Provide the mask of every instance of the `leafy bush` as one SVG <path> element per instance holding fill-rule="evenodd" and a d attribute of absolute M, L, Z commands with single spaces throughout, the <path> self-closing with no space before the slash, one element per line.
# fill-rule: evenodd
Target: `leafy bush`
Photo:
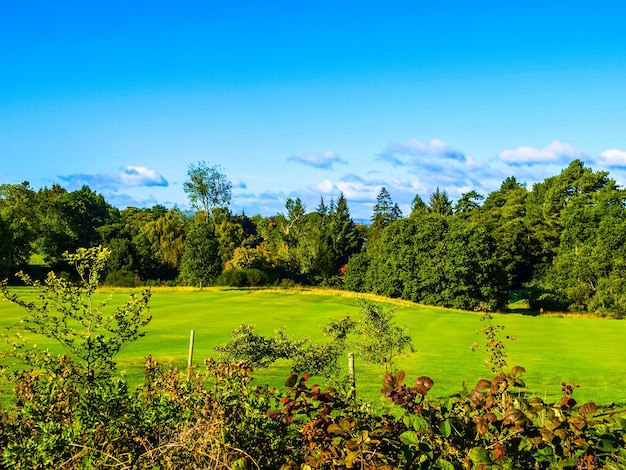
<path fill-rule="evenodd" d="M 243 287 L 258 287 L 268 284 L 268 279 L 265 273 L 259 269 L 251 268 L 246 268 L 240 269 L 234 268 L 223 271 L 221 275 L 216 279 L 216 284 L 220 286 Z"/>

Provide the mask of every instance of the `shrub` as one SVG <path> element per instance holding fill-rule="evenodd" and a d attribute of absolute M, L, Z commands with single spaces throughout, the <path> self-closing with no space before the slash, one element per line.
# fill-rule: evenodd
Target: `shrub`
<path fill-rule="evenodd" d="M 258 269 L 252 268 L 247 268 L 239 269 L 236 268 L 223 271 L 221 275 L 216 279 L 216 284 L 220 286 L 243 287 L 257 287 L 267 285 L 268 279 L 264 272 Z"/>

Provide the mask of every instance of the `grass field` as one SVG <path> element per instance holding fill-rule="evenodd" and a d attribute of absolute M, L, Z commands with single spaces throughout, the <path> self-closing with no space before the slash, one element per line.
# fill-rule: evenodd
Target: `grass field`
<path fill-rule="evenodd" d="M 194 363 L 201 364 L 204 358 L 213 355 L 213 347 L 229 340 L 229 333 L 243 322 L 254 324 L 260 334 L 271 335 L 275 329 L 283 328 L 291 338 L 309 337 L 323 342 L 322 326 L 330 319 L 338 319 L 347 313 L 358 317 L 357 294 L 325 290 L 250 290 L 153 288 L 150 302 L 153 319 L 147 329 L 147 335 L 123 350 L 118 358 L 119 369 L 125 371 L 133 384 L 140 381 L 145 356 L 151 355 L 161 362 L 186 368 L 190 330 L 195 330 Z M 592 400 L 605 404 L 611 402 L 626 403 L 626 369 L 624 365 L 626 330 L 626 321 L 607 319 L 533 316 L 516 313 L 495 315 L 495 323 L 506 326 L 503 334 L 515 336 L 516 341 L 506 341 L 509 365 L 520 365 L 526 368 L 525 381 L 532 393 L 551 400 L 560 398 L 561 381 L 580 384 L 574 396 L 580 402 Z M 409 328 L 416 351 L 398 359 L 398 366 L 406 371 L 409 381 L 420 375 L 429 375 L 435 382 L 433 396 L 445 396 L 457 393 L 465 380 L 471 389 L 479 378 L 490 378 L 493 374 L 484 366 L 485 350 L 471 351 L 472 342 L 484 343 L 484 338 L 475 332 L 483 326 L 479 314 L 417 305 L 401 301 L 393 301 L 396 314 L 396 323 Z M 382 367 L 364 365 L 357 359 L 357 390 L 360 395 L 373 400 L 377 399 L 384 371 Z M 286 364 L 278 364 L 266 370 L 259 370 L 254 374 L 257 382 L 281 386 L 289 372 Z M 13 323 L 23 314 L 18 308 L 3 300 L 0 304 L 0 328 Z M 101 295 L 113 295 L 113 305 L 127 300 L 129 290 L 107 288 Z M 27 289 L 15 289 L 19 293 L 30 295 Z M 49 344 L 39 338 L 39 344 Z"/>

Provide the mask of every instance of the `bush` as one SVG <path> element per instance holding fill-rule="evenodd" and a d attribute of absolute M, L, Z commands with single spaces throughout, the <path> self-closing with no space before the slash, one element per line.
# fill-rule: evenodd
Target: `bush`
<path fill-rule="evenodd" d="M 220 286 L 243 287 L 256 287 L 263 286 L 268 284 L 268 279 L 265 273 L 259 269 L 251 268 L 236 269 L 236 268 L 223 271 L 221 275 L 216 279 L 216 284 Z"/>
<path fill-rule="evenodd" d="M 141 281 L 136 273 L 134 273 L 124 270 L 116 270 L 118 271 L 109 272 L 107 275 L 103 284 L 110 286 L 119 287 L 136 287 L 141 285 Z"/>

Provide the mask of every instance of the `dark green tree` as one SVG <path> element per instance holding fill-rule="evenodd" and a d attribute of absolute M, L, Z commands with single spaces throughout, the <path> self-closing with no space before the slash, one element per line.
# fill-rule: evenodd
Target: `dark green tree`
<path fill-rule="evenodd" d="M 373 214 L 371 218 L 372 226 L 379 226 L 383 228 L 393 221 L 403 216 L 397 204 L 394 204 L 389 193 L 385 187 L 382 187 L 377 197 L 377 202 L 374 206 L 373 210 Z"/>
<path fill-rule="evenodd" d="M 328 231 L 330 245 L 330 249 L 333 259 L 333 263 L 337 273 L 340 267 L 345 265 L 352 254 L 356 253 L 360 250 L 362 242 L 355 224 L 351 217 L 347 201 L 343 193 L 341 193 L 329 214 Z"/>
<path fill-rule="evenodd" d="M 457 202 L 454 208 L 454 214 L 469 214 L 475 211 L 480 208 L 481 202 L 485 197 L 478 193 L 474 190 L 470 191 L 462 194 L 460 198 Z"/>
<path fill-rule="evenodd" d="M 64 252 L 74 252 L 80 247 L 93 247 L 98 245 L 103 241 L 99 229 L 111 222 L 111 207 L 106 201 L 103 196 L 93 191 L 88 186 L 84 186 L 79 190 L 67 192 L 61 188 L 54 187 L 50 190 L 43 190 L 39 192 L 40 206 L 40 212 L 43 218 L 38 245 L 44 259 L 52 264 L 56 264 L 63 261 L 62 256 Z"/>
<path fill-rule="evenodd" d="M 401 219 L 390 225 L 383 233 L 380 251 L 372 261 L 370 268 L 371 287 L 375 293 L 435 305 L 465 309 L 472 309 L 485 302 L 495 309 L 503 308 L 506 298 L 506 281 L 498 262 L 493 239 L 483 227 L 460 218 L 430 214 L 419 218 Z"/>
<path fill-rule="evenodd" d="M 33 243 L 39 229 L 39 217 L 37 211 L 36 194 L 30 187 L 28 181 L 21 184 L 0 184 L 0 280 L 15 273 L 26 266 L 33 250 Z"/>
<path fill-rule="evenodd" d="M 535 254 L 538 250 L 538 242 L 533 231 L 527 223 L 527 204 L 528 192 L 525 185 L 521 184 L 513 177 L 508 177 L 501 185 L 499 189 L 489 194 L 480 210 L 481 222 L 495 239 L 497 253 L 501 264 L 507 273 L 509 289 L 521 289 L 531 279 L 536 261 Z"/>
<path fill-rule="evenodd" d="M 219 275 L 222 271 L 222 261 L 219 254 L 219 242 L 216 236 L 213 224 L 202 221 L 197 221 L 190 227 L 185 240 L 185 247 L 181 262 L 181 276 L 193 285 L 197 285 L 202 289 L 203 285 L 211 284 Z"/>

